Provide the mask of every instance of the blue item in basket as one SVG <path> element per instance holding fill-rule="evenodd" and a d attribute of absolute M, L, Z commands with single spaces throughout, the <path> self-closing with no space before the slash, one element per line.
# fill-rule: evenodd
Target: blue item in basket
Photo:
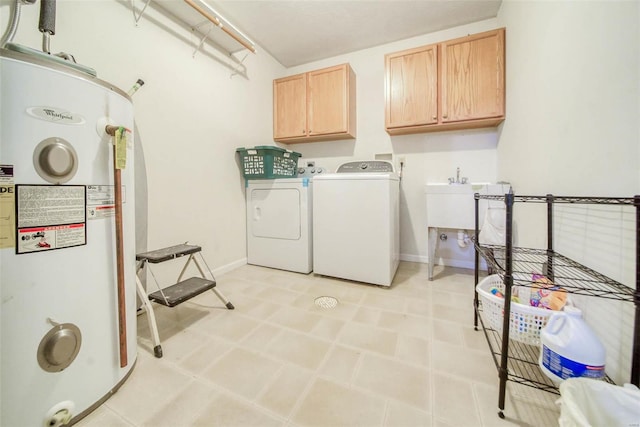
<path fill-rule="evenodd" d="M 496 287 L 492 287 L 490 290 L 491 294 L 492 294 L 498 297 L 503 298 L 504 298 L 504 296 L 500 290 Z"/>

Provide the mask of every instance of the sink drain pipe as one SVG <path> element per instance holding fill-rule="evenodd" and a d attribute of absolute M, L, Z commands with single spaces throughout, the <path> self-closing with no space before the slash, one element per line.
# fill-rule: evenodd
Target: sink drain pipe
<path fill-rule="evenodd" d="M 461 248 L 465 248 L 469 245 L 470 241 L 470 240 L 469 236 L 465 230 L 460 229 L 457 233 L 457 242 L 459 247 Z"/>

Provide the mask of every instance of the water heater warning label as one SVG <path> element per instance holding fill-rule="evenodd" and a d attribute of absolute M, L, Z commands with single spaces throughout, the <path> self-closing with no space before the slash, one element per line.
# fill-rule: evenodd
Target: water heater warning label
<path fill-rule="evenodd" d="M 110 185 L 87 185 L 87 211 L 86 215 L 88 220 L 101 219 L 115 216 L 115 195 L 114 186 Z M 126 187 L 122 186 L 122 198 L 124 204 L 126 201 Z"/>
<path fill-rule="evenodd" d="M 17 217 L 16 252 L 20 254 L 72 247 L 86 244 L 86 191 L 85 186 L 45 185 L 16 185 L 16 193 Z"/>
<path fill-rule="evenodd" d="M 14 184 L 14 169 L 12 165 L 0 165 L 0 249 L 5 248 L 11 248 L 15 247 L 15 223 Z"/>

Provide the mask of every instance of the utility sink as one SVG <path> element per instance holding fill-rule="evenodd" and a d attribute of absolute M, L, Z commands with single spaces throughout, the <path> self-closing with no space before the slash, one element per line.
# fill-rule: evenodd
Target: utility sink
<path fill-rule="evenodd" d="M 473 196 L 474 193 L 479 192 L 491 183 L 481 182 L 479 183 L 464 183 L 466 184 L 455 183 L 451 184 L 447 183 L 431 183 L 426 185 L 426 194 L 470 194 Z"/>
<path fill-rule="evenodd" d="M 460 183 L 435 183 L 427 184 L 425 188 L 427 203 L 427 227 L 469 230 L 475 229 L 475 206 L 474 193 L 489 194 L 499 194 L 503 186 L 484 182 L 459 184 Z M 479 213 L 481 214 L 480 221 L 480 225 L 482 225 L 483 216 L 486 209 L 486 201 L 481 199 Z"/>
<path fill-rule="evenodd" d="M 439 229 L 452 229 L 458 231 L 458 243 L 462 249 L 468 246 L 467 230 L 475 230 L 475 193 L 500 195 L 508 192 L 510 187 L 508 184 L 493 184 L 484 182 L 466 183 L 452 183 L 428 183 L 425 188 L 427 206 L 428 246 L 428 279 L 433 280 L 433 268 L 436 261 L 436 253 L 438 245 L 438 239 Z M 502 201 L 491 201 L 480 199 L 478 208 L 479 218 L 479 229 L 483 225 L 485 214 L 490 203 L 500 206 L 504 206 Z"/>

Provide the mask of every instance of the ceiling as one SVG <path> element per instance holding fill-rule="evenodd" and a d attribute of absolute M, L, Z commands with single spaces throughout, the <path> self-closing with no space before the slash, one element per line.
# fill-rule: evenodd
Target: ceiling
<path fill-rule="evenodd" d="M 302 0 L 197 0 L 211 6 L 228 21 L 256 43 L 257 53 L 264 49 L 284 66 L 290 67 L 411 37 L 495 17 L 501 4 L 501 0 L 346 0 L 338 1 Z M 152 0 L 194 28 L 197 25 L 203 34 L 209 31 L 208 21 L 184 2 L 177 0 Z M 242 50 L 242 46 L 215 27 L 208 35 L 217 44 L 231 52 Z"/>

